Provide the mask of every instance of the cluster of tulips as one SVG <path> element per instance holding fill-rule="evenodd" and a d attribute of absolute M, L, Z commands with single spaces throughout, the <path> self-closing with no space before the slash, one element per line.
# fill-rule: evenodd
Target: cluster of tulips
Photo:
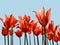
<path fill-rule="evenodd" d="M 40 12 L 37 12 L 37 11 L 33 11 L 35 13 L 35 15 L 38 21 L 31 20 L 31 17 L 30 16 L 28 16 L 25 14 L 24 17 L 21 16 L 18 16 L 19 19 L 17 19 L 11 14 L 8 17 L 6 14 L 5 17 L 6 19 L 4 20 L 3 18 L 0 18 L 0 21 L 2 21 L 3 24 L 3 27 L 2 27 L 2 34 L 4 36 L 4 43 L 5 43 L 5 45 L 6 45 L 6 42 L 8 45 L 10 44 L 10 45 L 15 45 L 13 44 L 13 34 L 15 33 L 16 35 L 19 38 L 20 44 L 19 45 L 21 45 L 21 38 L 24 33 L 24 45 L 31 45 L 33 43 L 31 42 L 31 35 L 30 34 L 33 33 L 34 45 L 36 45 L 36 42 L 37 42 L 37 45 L 41 45 L 39 44 L 40 42 L 39 42 L 39 38 L 38 37 L 40 35 L 42 36 L 42 45 L 54 45 L 54 42 L 56 42 L 56 44 L 55 45 L 58 45 L 58 41 L 60 41 L 60 28 L 59 25 L 54 26 L 54 22 L 52 20 L 50 20 L 50 17 L 51 17 L 51 9 L 50 8 L 45 12 L 45 9 L 43 8 L 40 10 Z M 29 35 L 29 43 L 28 42 L 27 34 Z M 18 30 L 14 31 L 14 28 L 16 28 Z M 9 41 L 9 38 L 12 39 Z M 35 36 L 37 37 L 35 38 Z M 36 41 L 36 39 L 38 40 Z M 9 37 L 9 36 L 11 36 Z M 6 41 L 6 40 L 8 40 Z M 12 41 L 10 42 L 10 41 Z M 49 42 L 48 42 L 49 41 Z"/>

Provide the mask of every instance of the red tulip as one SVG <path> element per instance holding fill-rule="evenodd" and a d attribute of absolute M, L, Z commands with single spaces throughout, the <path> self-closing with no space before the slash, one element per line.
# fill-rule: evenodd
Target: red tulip
<path fill-rule="evenodd" d="M 58 35 L 59 37 L 60 35 L 60 28 L 58 26 L 56 30 Z"/>
<path fill-rule="evenodd" d="M 53 39 L 53 37 L 56 31 L 54 27 L 54 23 L 55 22 L 51 21 L 48 26 L 48 28 L 46 28 L 46 33 L 49 40 Z"/>
<path fill-rule="evenodd" d="M 53 40 L 56 42 L 58 42 L 59 39 L 57 35 L 54 35 Z"/>
<path fill-rule="evenodd" d="M 45 12 L 45 11 L 43 7 L 40 11 L 41 12 L 34 11 L 32 12 L 35 12 L 37 18 L 39 22 L 42 26 L 46 26 L 50 19 L 51 13 L 51 9 L 48 9 L 46 13 Z"/>
<path fill-rule="evenodd" d="M 55 26 L 57 37 L 58 35 L 58 39 L 60 42 L 60 28 L 58 24 L 56 27 Z"/>
<path fill-rule="evenodd" d="M 6 28 L 9 29 L 10 27 L 14 27 L 15 25 L 18 21 L 13 15 L 12 17 L 12 13 L 10 16 L 6 16 L 5 14 L 6 19 L 4 21 L 1 17 L 0 19 L 3 23 Z"/>
<path fill-rule="evenodd" d="M 37 26 L 33 32 L 37 37 L 40 33 L 41 27 L 39 27 Z"/>
<path fill-rule="evenodd" d="M 52 39 L 52 35 L 50 34 L 48 34 L 48 40 L 51 40 Z"/>
<path fill-rule="evenodd" d="M 10 26 L 12 27 L 16 26 L 15 25 L 18 21 L 15 17 L 11 15 L 10 20 Z"/>
<path fill-rule="evenodd" d="M 46 33 L 52 32 L 55 33 L 54 23 L 55 22 L 51 21 L 46 29 Z"/>
<path fill-rule="evenodd" d="M 20 38 L 22 36 L 23 32 L 20 30 L 18 30 L 15 32 L 16 36 Z"/>
<path fill-rule="evenodd" d="M 35 23 L 33 19 L 31 22 L 31 27 L 33 31 L 34 31 L 37 25 L 37 23 L 36 21 Z"/>
<path fill-rule="evenodd" d="M 30 31 L 30 16 L 27 16 L 25 14 L 23 20 L 21 16 L 19 16 L 19 26 L 21 30 L 25 33 Z"/>
<path fill-rule="evenodd" d="M 2 28 L 2 35 L 4 36 L 8 35 L 7 31 L 3 26 Z"/>
<path fill-rule="evenodd" d="M 8 30 L 8 34 L 10 35 L 13 35 L 13 30 Z"/>
<path fill-rule="evenodd" d="M 24 20 L 28 22 L 30 21 L 30 16 L 28 16 L 24 15 L 23 21 Z"/>
<path fill-rule="evenodd" d="M 50 32 L 47 34 L 48 40 L 52 40 L 54 35 L 54 33 L 52 32 Z"/>

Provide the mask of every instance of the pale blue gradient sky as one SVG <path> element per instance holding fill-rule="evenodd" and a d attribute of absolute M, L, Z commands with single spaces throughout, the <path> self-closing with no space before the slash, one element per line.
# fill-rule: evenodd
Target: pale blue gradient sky
<path fill-rule="evenodd" d="M 60 0 L 0 0 L 0 17 L 4 18 L 5 15 L 3 14 L 7 14 L 8 15 L 12 13 L 17 19 L 19 15 L 23 16 L 25 14 L 30 15 L 32 19 L 36 20 L 35 19 L 35 16 L 33 12 L 31 11 L 35 10 L 39 11 L 43 6 L 47 11 L 50 7 L 52 11 L 51 18 L 53 20 L 54 20 L 55 25 L 60 24 Z M 0 22 L 0 45 L 3 45 L 3 36 L 1 34 L 1 28 L 3 24 Z M 14 35 L 14 41 L 15 39 L 14 43 L 16 43 L 13 45 L 19 45 L 19 41 L 17 37 Z M 22 40 L 22 45 L 23 45 L 23 41 Z M 33 38 L 32 41 L 33 43 Z M 41 39 L 40 38 L 40 40 L 41 40 Z"/>

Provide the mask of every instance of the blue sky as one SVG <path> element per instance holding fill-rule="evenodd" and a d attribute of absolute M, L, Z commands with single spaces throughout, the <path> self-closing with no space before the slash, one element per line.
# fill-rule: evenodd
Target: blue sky
<path fill-rule="evenodd" d="M 47 10 L 50 8 L 51 8 L 51 13 L 52 11 L 51 16 L 51 20 L 53 20 L 55 24 L 55 25 L 60 24 L 60 7 L 59 3 L 60 5 L 60 0 L 0 0 L 0 17 L 4 18 L 6 13 L 8 15 L 12 13 L 17 19 L 19 15 L 24 16 L 24 14 L 30 15 L 32 20 L 33 18 L 35 21 L 35 16 L 33 12 L 32 13 L 33 10 L 40 11 L 41 8 L 44 7 L 46 11 Z M 0 23 L 0 45 L 3 45 L 3 36 L 1 35 L 1 31 L 2 23 Z M 13 42 L 15 42 L 15 45 L 19 45 L 17 38 L 18 39 L 14 34 L 14 40 L 17 40 Z M 22 42 L 23 44 L 23 41 Z"/>

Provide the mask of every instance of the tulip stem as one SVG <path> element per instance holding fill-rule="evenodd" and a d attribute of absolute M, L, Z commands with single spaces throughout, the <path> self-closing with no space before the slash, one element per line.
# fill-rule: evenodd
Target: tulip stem
<path fill-rule="evenodd" d="M 43 33 L 44 29 L 42 25 L 42 45 L 44 45 L 44 37 Z"/>
<path fill-rule="evenodd" d="M 33 33 L 34 41 L 34 45 L 36 45 L 35 38 L 34 34 Z"/>
<path fill-rule="evenodd" d="M 43 45 L 43 42 L 44 38 L 42 34 L 42 36 L 42 45 Z"/>
<path fill-rule="evenodd" d="M 52 39 L 52 44 L 54 45 L 54 41 Z"/>
<path fill-rule="evenodd" d="M 29 37 L 30 45 L 31 45 L 31 37 L 29 33 Z"/>
<path fill-rule="evenodd" d="M 13 34 L 12 37 L 11 41 L 12 45 L 13 45 Z"/>
<path fill-rule="evenodd" d="M 7 39 L 8 45 L 9 45 L 9 35 L 7 35 Z"/>
<path fill-rule="evenodd" d="M 50 45 L 51 45 L 51 39 L 50 41 Z"/>
<path fill-rule="evenodd" d="M 4 36 L 4 44 L 6 45 L 6 36 Z"/>
<path fill-rule="evenodd" d="M 27 45 L 28 45 L 28 40 L 27 33 L 26 33 Z"/>
<path fill-rule="evenodd" d="M 13 45 L 13 34 L 11 35 L 11 45 Z M 13 28 L 10 29 L 13 30 Z M 12 32 L 13 33 L 13 32 Z"/>
<path fill-rule="evenodd" d="M 13 45 L 13 35 L 11 35 L 11 45 Z"/>
<path fill-rule="evenodd" d="M 43 45 L 43 34 L 42 36 L 42 45 Z"/>
<path fill-rule="evenodd" d="M 26 45 L 26 38 L 24 34 L 24 45 Z"/>
<path fill-rule="evenodd" d="M 28 45 L 28 43 L 27 34 L 25 33 L 24 44 L 25 45 L 26 45 L 27 42 L 27 45 Z"/>
<path fill-rule="evenodd" d="M 45 25 L 44 28 L 44 45 L 46 45 L 46 34 Z"/>
<path fill-rule="evenodd" d="M 56 42 L 57 44 L 58 45 L 58 42 Z"/>
<path fill-rule="evenodd" d="M 19 38 L 20 45 L 21 45 L 21 38 Z"/>
<path fill-rule="evenodd" d="M 39 45 L 39 39 L 37 35 L 37 45 Z"/>
<path fill-rule="evenodd" d="M 7 39 L 8 45 L 9 45 L 9 37 L 8 30 L 7 28 L 7 32 L 8 36 L 7 34 Z"/>
<path fill-rule="evenodd" d="M 49 45 L 48 39 L 46 35 L 46 44 Z"/>
<path fill-rule="evenodd" d="M 11 41 L 12 39 L 11 40 L 12 36 L 10 36 L 10 44 L 12 45 Z"/>

